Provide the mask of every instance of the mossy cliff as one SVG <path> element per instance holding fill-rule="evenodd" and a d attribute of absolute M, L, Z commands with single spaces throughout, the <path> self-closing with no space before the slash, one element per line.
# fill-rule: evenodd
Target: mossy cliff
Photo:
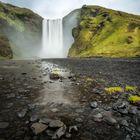
<path fill-rule="evenodd" d="M 96 56 L 101 57 L 135 57 L 140 56 L 140 16 L 138 16 L 122 12 L 104 8 L 103 7 L 95 6 L 86 6 L 86 5 L 82 7 L 80 15 L 80 19 L 77 27 L 73 29 L 72 34 L 74 38 L 74 42 L 71 48 L 70 48 L 68 56 L 71 57 L 92 57 Z"/>
<path fill-rule="evenodd" d="M 0 35 L 6 37 L 9 43 L 8 47 L 7 44 L 0 48 L 1 49 L 0 53 L 0 57 L 3 56 L 2 52 L 4 52 L 10 47 L 12 51 L 9 51 L 9 53 L 11 53 L 9 58 L 12 58 L 12 56 L 19 58 L 25 57 L 30 57 L 31 54 L 32 56 L 32 52 L 35 53 L 34 50 L 38 50 L 36 51 L 37 53 L 39 48 L 38 48 L 37 44 L 39 44 L 41 40 L 42 21 L 42 18 L 38 15 L 33 12 L 32 11 L 25 8 L 20 8 L 9 4 L 5 4 L 1 2 L 0 3 Z M 1 37 L 0 39 L 2 41 L 3 41 Z"/>

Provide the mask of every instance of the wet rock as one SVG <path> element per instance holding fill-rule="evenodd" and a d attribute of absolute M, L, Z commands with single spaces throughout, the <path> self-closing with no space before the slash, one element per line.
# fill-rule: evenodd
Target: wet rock
<path fill-rule="evenodd" d="M 42 118 L 38 121 L 41 123 L 48 124 L 54 120 L 50 119 L 43 117 L 45 118 Z"/>
<path fill-rule="evenodd" d="M 119 113 L 124 115 L 128 114 L 128 110 L 126 109 L 119 109 L 118 111 Z"/>
<path fill-rule="evenodd" d="M 52 112 L 55 113 L 59 111 L 57 108 L 55 108 L 51 109 Z"/>
<path fill-rule="evenodd" d="M 32 139 L 28 136 L 26 136 L 25 135 L 24 140 L 30 140 Z"/>
<path fill-rule="evenodd" d="M 71 134 L 67 132 L 65 136 L 67 138 L 71 138 Z"/>
<path fill-rule="evenodd" d="M 105 114 L 104 115 L 103 118 L 104 116 L 104 121 L 110 125 L 114 125 L 117 124 L 117 120 L 114 118 L 113 117 L 111 112 L 107 111 L 103 113 Z"/>
<path fill-rule="evenodd" d="M 124 102 L 120 103 L 117 105 L 118 110 L 119 109 L 123 109 L 127 107 L 126 103 Z"/>
<path fill-rule="evenodd" d="M 91 108 L 95 109 L 96 108 L 98 107 L 98 103 L 95 101 L 90 103 Z"/>
<path fill-rule="evenodd" d="M 75 112 L 79 113 L 83 113 L 84 111 L 84 109 L 76 109 Z"/>
<path fill-rule="evenodd" d="M 6 129 L 9 125 L 9 123 L 7 122 L 0 122 L 0 129 Z"/>
<path fill-rule="evenodd" d="M 122 120 L 120 124 L 126 127 L 130 126 L 129 125 L 127 121 L 128 120 Z"/>
<path fill-rule="evenodd" d="M 137 107 L 133 106 L 130 106 L 128 110 L 129 113 L 134 115 L 137 114 Z"/>
<path fill-rule="evenodd" d="M 12 103 L 8 103 L 7 106 L 7 108 L 11 108 L 14 104 Z"/>
<path fill-rule="evenodd" d="M 81 123 L 83 122 L 83 119 L 81 118 L 76 118 L 75 121 Z"/>
<path fill-rule="evenodd" d="M 35 105 L 33 104 L 28 104 L 29 109 L 31 110 L 35 108 Z"/>
<path fill-rule="evenodd" d="M 100 113 L 95 114 L 94 117 L 93 115 L 94 121 L 99 122 L 101 122 L 103 117 L 104 116 Z"/>
<path fill-rule="evenodd" d="M 37 115 L 33 115 L 32 117 L 31 115 L 30 121 L 33 122 L 37 121 L 38 120 L 38 116 Z"/>
<path fill-rule="evenodd" d="M 63 126 L 65 124 L 59 120 L 53 120 L 49 123 L 49 127 L 54 128 L 59 128 Z"/>
<path fill-rule="evenodd" d="M 28 110 L 26 109 L 24 109 L 19 112 L 17 113 L 19 114 L 17 114 L 19 118 L 21 118 L 25 117 L 26 114 Z"/>
<path fill-rule="evenodd" d="M 53 137 L 55 132 L 55 131 L 49 129 L 47 130 L 46 131 L 47 135 L 51 137 Z"/>
<path fill-rule="evenodd" d="M 131 139 L 130 135 L 127 135 L 125 140 L 131 140 Z"/>
<path fill-rule="evenodd" d="M 61 76 L 59 74 L 55 73 L 50 73 L 50 76 L 49 76 L 51 80 L 56 80 L 60 79 Z"/>
<path fill-rule="evenodd" d="M 104 118 L 105 122 L 106 122 L 110 125 L 114 125 L 118 122 L 112 117 L 106 117 Z"/>
<path fill-rule="evenodd" d="M 36 135 L 41 133 L 46 130 L 48 126 L 44 124 L 40 123 L 36 123 L 32 124 L 31 128 L 32 130 Z"/>
<path fill-rule="evenodd" d="M 57 130 L 52 138 L 52 139 L 56 139 L 61 138 L 64 134 L 65 136 L 66 129 L 66 125 L 63 125 L 62 127 Z"/>
<path fill-rule="evenodd" d="M 74 126 L 70 126 L 69 129 L 69 133 L 71 133 L 73 131 L 78 131 L 78 128 L 75 124 Z"/>
<path fill-rule="evenodd" d="M 12 94 L 7 95 L 7 98 L 14 98 L 16 95 L 14 93 L 10 93 Z"/>
<path fill-rule="evenodd" d="M 23 131 L 17 131 L 16 133 L 16 137 L 22 136 L 26 133 Z"/>

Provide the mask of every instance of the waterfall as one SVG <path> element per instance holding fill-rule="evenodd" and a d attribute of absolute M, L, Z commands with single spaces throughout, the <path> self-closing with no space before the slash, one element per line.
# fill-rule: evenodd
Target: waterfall
<path fill-rule="evenodd" d="M 63 50 L 63 26 L 62 19 L 44 19 L 43 22 L 42 40 L 43 39 L 42 41 L 43 49 L 42 57 L 47 58 L 62 58 L 64 57 Z"/>

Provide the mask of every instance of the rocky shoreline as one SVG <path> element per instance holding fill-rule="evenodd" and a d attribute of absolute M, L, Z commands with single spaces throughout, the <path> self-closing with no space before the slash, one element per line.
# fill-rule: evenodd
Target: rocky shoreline
<path fill-rule="evenodd" d="M 50 59 L 48 60 L 35 60 L 15 61 L 17 60 L 9 61 L 0 61 L 0 105 L 0 140 L 45 140 L 57 139 L 66 140 L 68 139 L 75 140 L 136 140 L 140 139 L 140 107 L 138 102 L 135 103 L 128 99 L 132 96 L 139 97 L 140 95 L 139 89 L 140 77 L 139 73 L 140 69 L 140 63 L 139 59 L 80 59 Z"/>

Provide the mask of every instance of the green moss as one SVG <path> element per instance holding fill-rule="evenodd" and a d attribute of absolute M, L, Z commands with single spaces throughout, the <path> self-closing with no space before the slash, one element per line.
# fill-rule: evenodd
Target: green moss
<path fill-rule="evenodd" d="M 132 86 L 126 85 L 125 90 L 125 91 L 130 92 L 135 91 L 133 92 L 137 91 L 137 87 L 136 86 Z"/>
<path fill-rule="evenodd" d="M 140 103 L 140 96 L 135 95 L 131 95 L 128 99 L 128 101 L 135 104 L 136 103 Z"/>
<path fill-rule="evenodd" d="M 110 57 L 135 57 L 140 56 L 140 16 L 137 16 L 121 12 L 103 8 L 102 7 L 94 6 L 84 6 L 81 10 L 81 16 L 79 24 L 77 28 L 79 33 L 80 34 L 76 35 L 75 41 L 72 47 L 69 51 L 69 56 L 72 57 L 91 57 L 95 56 Z M 88 39 L 85 40 L 86 36 Z"/>
<path fill-rule="evenodd" d="M 120 93 L 124 92 L 124 89 L 121 87 L 108 87 L 110 88 L 105 88 L 105 91 L 110 94 L 116 93 Z"/>

